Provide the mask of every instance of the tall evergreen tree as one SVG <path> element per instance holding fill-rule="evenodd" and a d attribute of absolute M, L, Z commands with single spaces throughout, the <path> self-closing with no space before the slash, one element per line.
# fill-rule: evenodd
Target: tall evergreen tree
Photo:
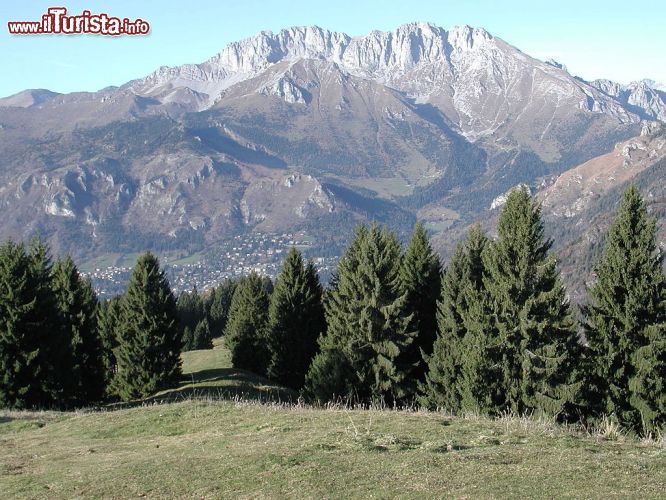
<path fill-rule="evenodd" d="M 179 329 L 181 337 L 185 339 L 184 331 L 188 326 L 193 333 L 200 321 L 206 317 L 205 305 L 203 299 L 199 294 L 196 286 L 191 292 L 183 291 L 178 297 L 177 302 L 177 310 L 179 321 Z M 196 348 L 194 344 L 190 344 L 187 350 L 191 350 Z"/>
<path fill-rule="evenodd" d="M 470 327 L 478 314 L 478 305 L 483 299 L 483 269 L 482 254 L 488 240 L 479 226 L 474 226 L 465 241 L 457 246 L 451 261 L 441 279 L 441 294 L 437 304 L 437 316 L 438 334 L 434 344 L 432 355 L 427 357 L 427 371 L 425 383 L 421 385 L 421 403 L 427 406 L 445 408 L 451 411 L 470 410 L 475 409 L 484 410 L 486 405 L 479 402 L 484 399 L 480 393 L 493 385 L 491 380 L 479 380 L 482 364 L 486 361 L 485 352 L 478 352 L 478 341 L 475 334 L 480 333 L 482 329 L 472 328 L 471 332 L 466 329 Z"/>
<path fill-rule="evenodd" d="M 437 323 L 436 319 L 437 303 L 440 294 L 441 278 L 441 261 L 430 245 L 426 229 L 422 223 L 417 223 L 412 237 L 402 259 L 400 270 L 401 291 L 407 295 L 406 308 L 413 316 L 411 328 L 417 333 L 413 342 L 405 352 L 401 362 L 416 366 L 409 379 L 412 383 L 409 392 L 415 395 L 417 382 L 424 380 L 427 367 L 422 355 L 429 356 L 433 350 L 433 346 L 437 333 Z"/>
<path fill-rule="evenodd" d="M 303 385 L 307 371 L 318 350 L 318 339 L 325 329 L 325 323 L 322 299 L 322 289 L 316 270 L 311 262 L 305 264 L 300 252 L 293 247 L 286 256 L 281 272 L 276 280 L 274 289 L 270 299 L 267 334 L 270 357 L 268 368 L 269 377 L 291 388 L 300 389 Z"/>
<path fill-rule="evenodd" d="M 45 382 L 49 376 L 50 365 L 44 352 L 48 347 L 47 331 L 40 315 L 40 306 L 37 300 L 39 284 L 32 270 L 31 263 L 23 245 L 10 241 L 0 246 L 0 407 L 11 408 L 38 408 L 51 406 L 53 401 Z"/>
<path fill-rule="evenodd" d="M 503 360 L 501 356 L 505 345 L 497 334 L 495 326 L 496 318 L 493 308 L 492 298 L 484 286 L 479 288 L 467 285 L 461 293 L 465 305 L 464 314 L 464 324 L 465 334 L 460 344 L 460 378 L 456 384 L 460 401 L 460 411 L 487 414 L 494 414 L 506 408 L 506 387 L 502 378 Z"/>
<path fill-rule="evenodd" d="M 210 295 L 208 306 L 207 308 L 211 331 L 213 338 L 219 337 L 223 335 L 226 325 L 233 295 L 236 286 L 236 282 L 230 279 L 226 279 L 218 285 Z"/>
<path fill-rule="evenodd" d="M 193 333 L 193 339 L 194 349 L 200 350 L 205 349 L 213 349 L 212 336 L 208 320 L 204 316 L 204 318 L 200 320 L 198 324 L 197 324 Z"/>
<path fill-rule="evenodd" d="M 503 406 L 516 412 L 535 411 L 553 414 L 573 412 L 581 385 L 580 361 L 581 355 L 576 323 L 557 269 L 555 259 L 549 252 L 552 242 L 545 239 L 540 206 L 532 200 L 525 187 L 511 191 L 498 222 L 499 239 L 487 246 L 483 255 L 484 271 L 484 285 L 488 293 L 494 324 L 488 344 L 498 357 L 505 401 Z"/>
<path fill-rule="evenodd" d="M 191 351 L 196 349 L 195 344 L 194 332 L 188 324 L 183 330 L 182 339 L 182 351 L 185 352 Z"/>
<path fill-rule="evenodd" d="M 272 280 L 269 276 L 262 276 L 261 279 L 262 287 L 267 296 L 270 297 L 274 289 L 274 284 Z"/>
<path fill-rule="evenodd" d="M 105 381 L 102 345 L 97 328 L 97 299 L 89 280 L 83 279 L 70 256 L 63 259 L 58 259 L 53 267 L 52 285 L 60 317 L 60 325 L 64 330 L 63 337 L 69 340 L 71 347 L 71 364 L 67 368 L 67 394 L 73 405 L 83 405 L 102 400 L 105 390 Z"/>
<path fill-rule="evenodd" d="M 73 362 L 73 354 L 70 339 L 61 326 L 61 320 L 52 286 L 52 263 L 48 246 L 43 241 L 35 240 L 28 246 L 28 254 L 31 272 L 35 285 L 34 291 L 38 310 L 35 318 L 35 328 L 41 332 L 36 335 L 42 338 L 42 348 L 40 352 L 45 358 L 42 362 L 44 366 L 48 367 L 42 383 L 50 397 L 50 404 L 55 407 L 62 408 L 69 406 L 71 399 L 69 370 Z"/>
<path fill-rule="evenodd" d="M 269 357 L 266 336 L 266 330 L 268 306 L 268 296 L 264 287 L 265 280 L 254 272 L 239 281 L 232 300 L 225 332 L 225 342 L 231 353 L 233 366 L 239 368 L 246 369 L 262 375 L 266 375 Z"/>
<path fill-rule="evenodd" d="M 122 308 L 122 296 L 116 296 L 100 303 L 98 308 L 97 321 L 98 333 L 102 347 L 102 358 L 105 391 L 108 396 L 111 388 L 111 382 L 117 370 L 117 365 L 115 355 L 116 348 L 117 350 Z"/>
<path fill-rule="evenodd" d="M 666 283 L 662 266 L 663 258 L 656 245 L 656 220 L 648 215 L 645 203 L 636 187 L 632 185 L 626 192 L 617 216 L 610 229 L 602 258 L 596 267 L 596 282 L 589 290 L 590 304 L 584 308 L 586 319 L 586 336 L 588 344 L 588 398 L 595 414 L 613 414 L 624 424 L 638 429 L 642 427 L 647 430 L 666 423 Z"/>
<path fill-rule="evenodd" d="M 179 332 L 176 302 L 164 272 L 160 268 L 158 259 L 150 253 L 145 253 L 139 257 L 130 278 L 127 291 L 123 298 L 118 344 L 116 351 L 117 369 L 112 385 L 115 393 L 124 400 L 145 397 L 177 382 L 181 374 L 180 354 L 181 348 L 181 340 Z"/>
<path fill-rule="evenodd" d="M 316 395 L 318 400 L 323 398 L 321 386 L 354 388 L 357 397 L 364 400 L 377 400 L 400 401 L 410 396 L 405 387 L 413 365 L 399 365 L 399 358 L 412 342 L 416 332 L 409 329 L 413 317 L 407 311 L 407 295 L 401 291 L 399 271 L 401 254 L 400 244 L 394 234 L 373 225 L 371 229 L 360 227 L 356 232 L 355 238 L 339 264 L 336 286 L 329 292 L 325 305 L 327 324 L 327 335 L 321 340 L 322 355 L 313 362 L 313 367 L 330 366 L 332 360 L 344 358 L 350 370 L 335 370 L 341 374 L 353 373 L 354 380 L 323 380 L 313 373 L 308 376 L 306 393 Z M 329 397 L 346 395 L 329 393 Z"/>

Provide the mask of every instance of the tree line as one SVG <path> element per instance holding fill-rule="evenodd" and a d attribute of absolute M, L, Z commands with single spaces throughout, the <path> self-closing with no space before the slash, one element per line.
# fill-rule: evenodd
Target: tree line
<path fill-rule="evenodd" d="M 212 348 L 212 338 L 222 334 L 235 283 L 228 279 L 205 294 L 183 293 L 176 299 L 156 257 L 148 252 L 137 259 L 125 294 L 99 302 L 89 279 L 83 278 L 70 256 L 51 262 L 48 247 L 38 240 L 27 245 L 10 241 L 0 246 L 0 407 L 17 408 L 74 408 L 116 399 L 128 400 L 145 397 L 176 384 L 181 376 L 180 351 Z"/>
<path fill-rule="evenodd" d="M 637 188 L 629 187 L 606 239 L 605 247 L 588 290 L 589 299 L 578 315 L 568 299 L 551 250 L 552 241 L 545 237 L 540 207 L 523 188 L 510 193 L 497 222 L 497 238 L 490 238 L 476 225 L 458 246 L 445 269 L 433 250 L 424 227 L 418 223 L 405 250 L 394 233 L 376 224 L 358 227 L 327 289 L 322 286 L 314 266 L 291 248 L 274 283 L 253 273 L 237 281 L 226 281 L 208 293 L 191 292 L 175 298 L 156 258 L 148 253 L 138 259 L 124 295 L 99 304 L 88 281 L 81 278 L 70 258 L 51 264 L 44 245 L 25 246 L 10 242 L 0 247 L 0 407 L 73 407 L 110 397 L 138 399 L 175 384 L 180 376 L 180 350 L 211 348 L 213 337 L 223 335 L 235 367 L 250 370 L 301 392 L 307 400 L 321 403 L 341 398 L 367 403 L 418 404 L 430 408 L 495 415 L 505 412 L 557 415 L 561 420 L 594 420 L 609 414 L 628 427 L 647 433 L 666 424 L 666 285 L 662 254 L 656 244 L 656 220 L 650 216 Z"/>
<path fill-rule="evenodd" d="M 310 401 L 323 403 L 337 398 L 402 405 L 416 402 L 428 408 L 496 415 L 506 412 L 554 415 L 563 420 L 593 421 L 609 415 L 631 428 L 647 433 L 666 424 L 666 283 L 662 255 L 656 245 L 656 220 L 650 216 L 637 188 L 629 187 L 611 227 L 589 291 L 589 301 L 578 314 L 569 301 L 551 249 L 552 241 L 545 237 L 540 205 L 523 188 L 511 192 L 497 222 L 497 238 L 491 239 L 477 225 L 457 247 L 445 270 L 430 244 L 424 227 L 418 224 L 404 252 L 395 234 L 377 225 L 358 227 L 327 290 L 322 289 L 315 274 L 295 250 L 290 251 L 270 297 L 260 288 L 257 275 L 240 284 L 232 302 L 225 335 L 235 366 L 255 371 L 298 390 Z"/>

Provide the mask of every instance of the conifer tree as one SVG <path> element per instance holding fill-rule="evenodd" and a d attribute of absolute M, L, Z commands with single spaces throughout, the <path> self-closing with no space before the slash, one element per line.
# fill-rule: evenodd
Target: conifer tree
<path fill-rule="evenodd" d="M 296 390 L 303 386 L 306 373 L 318 349 L 318 339 L 325 329 L 325 323 L 322 299 L 322 290 L 316 270 L 311 262 L 305 263 L 300 252 L 293 247 L 287 255 L 270 298 L 267 332 L 267 338 L 270 355 L 270 361 L 268 367 L 268 377 Z"/>
<path fill-rule="evenodd" d="M 230 279 L 225 279 L 222 283 L 218 285 L 210 295 L 210 302 L 208 305 L 208 315 L 211 331 L 213 338 L 219 337 L 223 335 L 225 329 L 231 303 L 236 284 L 236 282 Z"/>
<path fill-rule="evenodd" d="M 427 357 L 427 371 L 425 383 L 420 388 L 422 395 L 420 402 L 426 406 L 443 408 L 453 411 L 480 409 L 482 397 L 480 391 L 493 384 L 490 380 L 478 380 L 485 353 L 475 351 L 479 340 L 474 338 L 479 329 L 469 332 L 465 326 L 471 326 L 478 312 L 476 307 L 482 299 L 483 287 L 483 269 L 482 254 L 487 242 L 487 238 L 479 226 L 474 226 L 465 241 L 457 246 L 450 263 L 441 279 L 441 294 L 437 304 L 437 316 L 438 334 L 434 344 L 432 355 Z M 467 402 L 463 406 L 463 399 Z"/>
<path fill-rule="evenodd" d="M 61 325 L 61 320 L 52 286 L 52 263 L 48 246 L 42 240 L 34 240 L 29 244 L 28 251 L 31 272 L 35 285 L 34 291 L 36 303 L 38 307 L 35 318 L 35 335 L 42 338 L 42 348 L 39 352 L 44 356 L 43 365 L 48 368 L 43 378 L 42 384 L 49 396 L 49 404 L 54 407 L 65 408 L 71 404 L 71 398 L 69 369 L 73 362 L 73 354 L 70 340 Z"/>
<path fill-rule="evenodd" d="M 102 359 L 103 367 L 105 392 L 108 396 L 111 382 L 115 374 L 117 365 L 115 357 L 115 351 L 118 346 L 119 329 L 121 318 L 121 312 L 122 296 L 115 296 L 110 299 L 104 301 L 99 304 L 97 318 L 98 326 L 98 333 L 102 347 Z"/>
<path fill-rule="evenodd" d="M 261 277 L 262 287 L 267 296 L 270 297 L 274 289 L 274 284 L 272 280 L 269 276 L 263 276 Z"/>
<path fill-rule="evenodd" d="M 205 311 L 204 302 L 198 292 L 197 288 L 196 287 L 190 292 L 183 291 L 178 297 L 177 302 L 177 308 L 179 320 L 179 325 L 181 337 L 184 337 L 184 331 L 186 327 L 189 327 L 193 332 L 200 321 L 206 316 Z M 191 345 L 189 350 L 193 349 L 195 345 Z"/>
<path fill-rule="evenodd" d="M 198 322 L 193 333 L 193 339 L 194 349 L 200 350 L 205 349 L 213 349 L 212 337 L 208 321 L 205 317 Z"/>
<path fill-rule="evenodd" d="M 254 272 L 239 281 L 236 287 L 232 300 L 225 332 L 225 343 L 231 352 L 233 367 L 249 370 L 265 376 L 269 359 L 266 336 L 266 329 L 268 306 L 268 296 L 264 287 L 265 280 Z"/>
<path fill-rule="evenodd" d="M 164 272 L 160 268 L 158 259 L 149 252 L 139 256 L 130 278 L 127 291 L 122 300 L 121 321 L 118 328 L 119 337 L 116 351 L 117 369 L 112 385 L 115 393 L 124 400 L 145 397 L 177 382 L 181 374 L 180 356 L 181 340 L 179 332 L 176 302 Z"/>
<path fill-rule="evenodd" d="M 52 285 L 60 318 L 60 325 L 64 329 L 63 337 L 68 339 L 71 345 L 71 364 L 67 368 L 67 390 L 71 403 L 75 405 L 83 405 L 102 400 L 105 389 L 105 381 L 102 345 L 97 328 L 97 299 L 89 280 L 83 279 L 71 258 L 68 256 L 64 259 L 58 259 L 53 267 Z"/>
<path fill-rule="evenodd" d="M 355 402 L 359 399 L 356 386 L 357 380 L 354 371 L 347 358 L 341 350 L 335 346 L 326 344 L 330 341 L 330 337 L 321 337 L 320 350 L 314 357 L 306 375 L 302 394 L 309 401 L 314 403 L 323 404 L 336 399 L 345 399 L 349 402 Z"/>
<path fill-rule="evenodd" d="M 584 308 L 586 319 L 586 336 L 588 344 L 588 398 L 594 414 L 613 414 L 624 425 L 647 430 L 666 423 L 666 302 L 666 282 L 662 265 L 663 255 L 658 251 L 656 241 L 656 220 L 648 215 L 645 203 L 636 187 L 632 185 L 626 192 L 618 213 L 609 231 L 603 256 L 596 267 L 596 282 L 589 290 L 590 304 Z"/>
<path fill-rule="evenodd" d="M 184 328 L 182 336 L 182 351 L 185 352 L 195 350 L 195 345 L 194 332 L 189 325 Z"/>
<path fill-rule="evenodd" d="M 339 264 L 336 285 L 329 293 L 325 305 L 328 332 L 321 342 L 322 355 L 313 366 L 320 367 L 343 356 L 350 370 L 336 370 L 342 374 L 353 373 L 354 380 L 326 380 L 327 387 L 354 388 L 357 397 L 364 400 L 385 400 L 390 402 L 401 401 L 410 396 L 405 387 L 413 365 L 399 365 L 399 358 L 412 342 L 415 334 L 410 328 L 412 317 L 407 310 L 407 295 L 401 291 L 399 271 L 401 253 L 400 244 L 394 234 L 374 225 L 369 230 L 362 226 L 357 229 L 354 240 Z M 321 388 L 313 385 L 319 378 L 312 375 L 308 378 L 306 393 L 323 396 Z M 329 397 L 346 396 L 342 394 L 328 394 Z"/>
<path fill-rule="evenodd" d="M 645 345 L 638 348 L 632 357 L 633 375 L 629 382 L 630 402 L 640 417 L 640 429 L 646 434 L 662 429 L 666 426 L 666 375 L 666 320 L 662 319 L 660 324 L 651 325 L 645 328 Z M 639 424 L 637 422 L 634 427 L 639 428 Z"/>
<path fill-rule="evenodd" d="M 417 223 L 413 235 L 401 261 L 400 271 L 401 291 L 407 295 L 406 308 L 413 316 L 411 328 L 417 333 L 413 342 L 405 352 L 400 362 L 416 366 L 409 379 L 412 383 L 409 390 L 413 395 L 416 391 L 416 382 L 425 380 L 426 364 L 422 355 L 431 355 L 437 332 L 436 312 L 441 283 L 441 264 L 439 258 L 433 250 L 428 239 L 427 231 L 422 223 Z"/>
<path fill-rule="evenodd" d="M 573 412 L 582 383 L 580 370 L 581 354 L 575 320 L 558 273 L 555 259 L 549 252 L 551 241 L 545 239 L 540 206 L 533 201 L 525 188 L 512 190 L 498 221 L 499 240 L 487 245 L 483 255 L 484 273 L 484 286 L 487 291 L 494 325 L 485 345 L 497 358 L 501 372 L 499 379 L 503 387 L 504 407 L 516 412 L 535 411 L 550 414 L 565 414 Z"/>
<path fill-rule="evenodd" d="M 52 406 L 53 401 L 45 382 L 49 376 L 50 365 L 44 352 L 49 349 L 47 333 L 40 315 L 40 306 L 37 300 L 39 284 L 32 270 L 30 260 L 23 245 L 10 241 L 0 246 L 0 407 L 11 408 L 40 408 Z"/>
<path fill-rule="evenodd" d="M 470 412 L 474 414 L 496 414 L 506 408 L 506 386 L 501 375 L 504 367 L 502 356 L 504 345 L 498 336 L 495 326 L 496 318 L 493 311 L 493 302 L 484 285 L 480 288 L 466 286 L 461 295 L 465 305 L 464 324 L 465 334 L 459 346 L 460 352 L 459 379 L 457 385 L 461 412 Z"/>

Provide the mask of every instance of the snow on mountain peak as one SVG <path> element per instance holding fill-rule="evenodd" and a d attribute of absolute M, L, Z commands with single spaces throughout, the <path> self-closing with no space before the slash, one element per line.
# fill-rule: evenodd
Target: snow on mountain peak
<path fill-rule="evenodd" d="M 366 35 L 355 37 L 314 26 L 291 27 L 278 32 L 264 31 L 253 37 L 229 44 L 218 54 L 201 64 L 189 64 L 173 68 L 163 67 L 145 78 L 130 82 L 124 86 L 137 94 L 160 98 L 178 87 L 188 88 L 204 96 L 196 101 L 202 110 L 213 105 L 227 88 L 257 76 L 280 61 L 320 60 L 335 64 L 341 72 L 374 81 L 395 89 L 420 102 L 427 102 L 434 99 L 456 110 L 453 120 L 468 138 L 473 138 L 493 133 L 513 113 L 522 113 L 519 109 L 509 110 L 505 103 L 529 102 L 528 93 L 533 92 L 571 101 L 580 109 L 589 112 L 610 114 L 623 122 L 637 121 L 632 105 L 646 111 L 640 117 L 666 120 L 666 106 L 663 95 L 645 82 L 626 87 L 603 79 L 588 83 L 569 75 L 565 66 L 554 61 L 542 62 L 532 58 L 481 28 L 456 26 L 446 30 L 427 22 L 416 22 L 401 25 L 391 31 L 374 31 Z M 262 85 L 260 93 L 283 96 L 289 103 L 302 103 L 306 101 L 296 87 Z"/>
<path fill-rule="evenodd" d="M 209 93 L 211 98 L 228 86 L 256 75 L 271 65 L 283 60 L 322 59 L 337 63 L 346 71 L 367 76 L 376 73 L 380 76 L 390 71 L 406 71 L 420 64 L 430 64 L 447 60 L 447 54 L 456 51 L 471 51 L 487 43 L 494 38 L 486 30 L 465 26 L 455 27 L 448 31 L 429 23 L 419 22 L 401 25 L 391 32 L 374 31 L 364 36 L 352 38 L 344 33 L 330 31 L 317 26 L 291 27 L 278 32 L 264 31 L 253 37 L 229 44 L 218 54 L 201 64 L 189 64 L 177 67 L 162 67 L 145 78 L 129 82 L 128 87 L 141 94 L 152 94 L 164 85 L 177 86 L 187 86 L 196 91 Z"/>

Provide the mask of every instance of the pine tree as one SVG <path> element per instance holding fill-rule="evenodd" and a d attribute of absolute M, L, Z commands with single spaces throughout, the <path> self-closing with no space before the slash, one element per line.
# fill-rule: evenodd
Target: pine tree
<path fill-rule="evenodd" d="M 124 400 L 145 397 L 177 382 L 181 374 L 180 360 L 181 340 L 179 332 L 176 302 L 164 272 L 160 268 L 158 259 L 150 253 L 145 253 L 139 257 L 130 278 L 127 291 L 123 298 L 122 305 L 121 321 L 118 329 L 119 337 L 116 351 L 117 369 L 112 385 L 115 393 Z"/>
<path fill-rule="evenodd" d="M 479 226 L 474 226 L 470 232 L 465 242 L 458 245 L 448 266 L 441 280 L 441 294 L 437 304 L 437 316 L 438 334 L 433 347 L 433 354 L 427 357 L 427 371 L 425 383 L 420 386 L 422 396 L 419 401 L 426 406 L 444 408 L 453 411 L 480 409 L 487 405 L 479 403 L 484 399 L 480 392 L 491 385 L 491 381 L 485 380 L 480 384 L 477 376 L 481 371 L 481 366 L 486 360 L 484 350 L 478 351 L 478 341 L 473 334 L 480 330 L 474 327 L 470 333 L 466 328 L 478 315 L 479 311 L 477 307 L 482 299 L 483 287 L 483 269 L 482 254 L 487 242 L 487 238 Z"/>
<path fill-rule="evenodd" d="M 42 383 L 50 368 L 44 362 L 43 350 L 47 349 L 41 322 L 39 318 L 39 306 L 37 302 L 35 277 L 31 273 L 30 261 L 23 245 L 9 241 L 0 247 L 0 407 L 9 408 L 36 408 L 50 406 L 51 401 Z"/>
<path fill-rule="evenodd" d="M 233 366 L 260 374 L 265 376 L 268 363 L 268 351 L 265 331 L 268 313 L 268 296 L 264 287 L 265 281 L 254 272 L 242 279 L 237 285 L 232 300 L 225 332 L 225 342 L 231 353 Z"/>
<path fill-rule="evenodd" d="M 269 298 L 272 293 L 274 289 L 274 284 L 272 280 L 269 276 L 262 276 L 261 279 L 262 288 L 265 294 L 266 294 Z"/>
<path fill-rule="evenodd" d="M 487 291 L 494 323 L 486 345 L 499 359 L 500 381 L 503 386 L 504 406 L 517 413 L 535 411 L 550 414 L 565 414 L 575 411 L 581 384 L 580 364 L 581 353 L 575 320 L 558 273 L 555 259 L 549 252 L 552 242 L 545 239 L 540 206 L 533 201 L 525 188 L 512 190 L 498 221 L 498 240 L 486 246 L 483 256 L 484 270 L 484 286 Z"/>
<path fill-rule="evenodd" d="M 205 349 L 213 349 L 212 337 L 208 321 L 205 317 L 198 322 L 193 333 L 193 339 L 194 349 L 200 350 Z"/>
<path fill-rule="evenodd" d="M 357 229 L 354 240 L 339 263 L 336 286 L 330 292 L 325 303 L 327 334 L 321 341 L 322 354 L 316 363 L 329 362 L 343 356 L 350 370 L 336 370 L 340 373 L 353 373 L 354 380 L 338 380 L 333 383 L 328 383 L 329 387 L 354 388 L 357 397 L 363 400 L 385 400 L 391 402 L 404 400 L 410 394 L 405 390 L 406 380 L 414 366 L 399 364 L 399 358 L 412 342 L 415 334 L 410 328 L 412 317 L 407 311 L 407 295 L 401 292 L 399 275 L 401 251 L 396 235 L 374 225 L 370 230 L 362 226 Z M 308 376 L 306 393 L 323 395 L 322 388 L 313 385 L 319 378 L 313 375 Z M 348 394 L 329 394 L 329 398 Z"/>
<path fill-rule="evenodd" d="M 194 332 L 189 325 L 184 328 L 182 336 L 182 351 L 185 352 L 195 350 L 195 343 Z"/>
<path fill-rule="evenodd" d="M 321 350 L 313 359 L 306 375 L 302 393 L 305 398 L 312 403 L 323 404 L 336 399 L 345 399 L 352 403 L 359 399 L 355 386 L 356 380 L 353 368 L 344 354 L 341 350 L 333 346 L 320 345 Z"/>
<path fill-rule="evenodd" d="M 111 382 L 116 373 L 117 365 L 114 353 L 118 346 L 119 329 L 121 318 L 121 312 L 122 296 L 115 296 L 99 304 L 97 318 L 97 323 L 98 333 L 102 347 L 102 361 L 103 367 L 105 392 L 108 396 Z"/>
<path fill-rule="evenodd" d="M 204 302 L 198 292 L 196 287 L 190 292 L 183 292 L 178 296 L 177 303 L 177 309 L 179 321 L 179 328 L 180 334 L 184 339 L 184 331 L 188 326 L 193 333 L 199 323 L 206 315 Z M 195 344 L 191 344 L 188 350 L 195 349 Z"/>
<path fill-rule="evenodd" d="M 97 328 L 97 299 L 89 280 L 82 279 L 72 259 L 68 256 L 64 260 L 58 259 L 53 267 L 52 285 L 60 317 L 60 324 L 64 331 L 63 336 L 69 340 L 72 354 L 71 365 L 67 367 L 68 381 L 67 391 L 72 403 L 78 406 L 100 401 L 105 392 L 105 381 L 102 345 Z"/>
<path fill-rule="evenodd" d="M 236 282 L 226 278 L 222 283 L 217 286 L 210 295 L 210 301 L 207 308 L 211 331 L 213 338 L 219 337 L 223 335 L 227 321 L 232 298 L 236 286 Z"/>
<path fill-rule="evenodd" d="M 652 325 L 645 328 L 645 345 L 638 348 L 632 357 L 633 375 L 629 381 L 630 403 L 640 416 L 640 426 L 643 432 L 648 433 L 662 429 L 666 426 L 666 375 L 666 321 L 662 319 L 660 324 Z"/>
<path fill-rule="evenodd" d="M 437 333 L 437 323 L 436 319 L 437 303 L 440 294 L 441 278 L 441 262 L 433 250 L 428 239 L 427 232 L 423 224 L 417 223 L 411 240 L 402 259 L 400 270 L 401 291 L 407 295 L 407 310 L 414 315 L 411 327 L 416 333 L 414 340 L 405 353 L 401 362 L 416 366 L 409 379 L 410 383 L 409 393 L 415 394 L 417 382 L 424 381 L 427 368 L 423 356 L 429 356 L 433 350 L 433 346 Z"/>
<path fill-rule="evenodd" d="M 43 356 L 42 364 L 46 367 L 46 372 L 43 376 L 42 384 L 48 394 L 49 404 L 54 407 L 65 408 L 69 406 L 71 399 L 69 370 L 73 362 L 73 354 L 70 340 L 61 325 L 61 320 L 52 286 L 52 264 L 48 246 L 40 240 L 35 240 L 28 246 L 28 254 L 30 265 L 30 271 L 35 283 L 34 291 L 36 303 L 38 307 L 34 320 L 35 335 L 41 338 L 42 348 L 39 353 Z"/>
<path fill-rule="evenodd" d="M 492 299 L 483 285 L 480 289 L 468 284 L 462 291 L 462 299 L 465 305 L 464 314 L 464 324 L 465 334 L 459 345 L 460 355 L 459 378 L 456 384 L 460 401 L 460 410 L 464 413 L 470 412 L 474 414 L 496 414 L 506 408 L 505 386 L 502 377 L 503 361 L 501 357 L 504 345 L 497 335 Z"/>
<path fill-rule="evenodd" d="M 311 262 L 305 264 L 299 251 L 292 247 L 286 257 L 281 272 L 277 278 L 270 300 L 267 331 L 267 338 L 270 356 L 268 377 L 288 387 L 299 389 L 303 386 L 306 374 L 311 363 L 318 350 L 318 339 L 325 329 L 325 323 L 322 299 L 322 290 L 316 270 Z"/>
<path fill-rule="evenodd" d="M 631 186 L 626 192 L 617 216 L 610 229 L 602 258 L 596 267 L 596 283 L 589 289 L 590 305 L 584 308 L 586 319 L 586 336 L 588 344 L 588 398 L 594 414 L 613 414 L 624 424 L 638 429 L 642 427 L 647 430 L 666 422 L 666 386 L 664 380 L 666 369 L 666 281 L 662 267 L 663 257 L 656 247 L 656 220 L 648 216 L 647 209 L 636 186 Z"/>

